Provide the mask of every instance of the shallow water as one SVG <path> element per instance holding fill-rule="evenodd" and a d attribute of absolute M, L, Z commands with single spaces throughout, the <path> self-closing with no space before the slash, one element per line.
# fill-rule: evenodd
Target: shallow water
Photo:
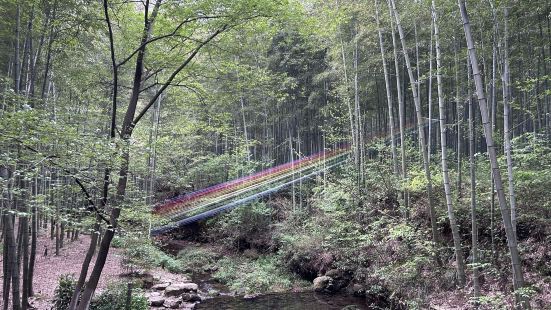
<path fill-rule="evenodd" d="M 282 293 L 261 295 L 253 299 L 245 299 L 241 297 L 221 296 L 205 300 L 198 304 L 196 309 L 245 310 L 253 309 L 256 310 L 281 309 L 292 310 L 306 310 L 345 309 L 349 310 L 362 309 L 370 309 L 364 299 L 341 295 L 329 295 L 317 294 L 313 292 L 301 292 L 299 293 Z"/>

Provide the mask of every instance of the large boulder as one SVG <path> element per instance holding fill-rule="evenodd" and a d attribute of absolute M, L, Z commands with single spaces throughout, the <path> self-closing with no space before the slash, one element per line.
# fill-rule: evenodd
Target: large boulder
<path fill-rule="evenodd" d="M 180 309 L 191 310 L 195 309 L 196 304 L 195 303 L 191 303 L 183 302 L 180 307 Z"/>
<path fill-rule="evenodd" d="M 195 293 L 183 293 L 181 296 L 182 300 L 186 302 L 198 302 L 202 300 L 200 296 Z"/>
<path fill-rule="evenodd" d="M 343 270 L 337 269 L 329 269 L 325 274 L 325 276 L 327 276 L 333 279 L 333 288 L 331 288 L 335 291 L 338 291 L 348 286 L 352 278 L 352 274 L 349 272 Z"/>
<path fill-rule="evenodd" d="M 184 293 L 193 292 L 197 292 L 198 288 L 198 285 L 194 283 L 176 283 L 169 285 L 165 290 L 165 295 L 168 296 L 179 296 Z"/>
<path fill-rule="evenodd" d="M 149 305 L 153 307 L 158 307 L 163 306 L 163 305 L 165 302 L 165 298 L 161 296 L 153 296 L 149 297 Z"/>
<path fill-rule="evenodd" d="M 171 283 L 169 282 L 165 282 L 163 283 L 159 283 L 151 287 L 153 288 L 150 289 L 155 290 L 164 290 L 169 286 L 170 286 Z"/>
<path fill-rule="evenodd" d="M 164 302 L 163 306 L 167 308 L 174 309 L 180 308 L 179 307 L 182 302 L 181 298 L 172 297 L 168 297 Z"/>
<path fill-rule="evenodd" d="M 327 276 L 322 276 L 314 279 L 313 282 L 314 290 L 317 292 L 329 292 L 333 291 L 333 280 L 331 277 Z"/>
<path fill-rule="evenodd" d="M 366 293 L 366 289 L 363 285 L 356 283 L 355 283 L 348 286 L 347 291 L 350 295 L 353 295 L 359 297 L 365 297 Z"/>

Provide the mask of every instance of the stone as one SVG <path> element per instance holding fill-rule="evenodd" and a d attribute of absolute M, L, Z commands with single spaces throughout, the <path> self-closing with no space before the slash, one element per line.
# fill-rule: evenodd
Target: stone
<path fill-rule="evenodd" d="M 156 291 L 152 291 L 154 292 L 146 292 L 145 291 L 144 296 L 148 298 L 150 297 L 154 297 L 161 296 L 161 293 Z"/>
<path fill-rule="evenodd" d="M 184 276 L 183 276 L 178 279 L 179 283 L 190 283 L 191 281 L 190 279 Z"/>
<path fill-rule="evenodd" d="M 194 283 L 176 283 L 169 285 L 165 290 L 165 295 L 168 296 L 178 296 L 184 293 L 191 292 L 197 292 L 198 289 L 198 285 Z"/>
<path fill-rule="evenodd" d="M 215 289 L 209 289 L 207 293 L 207 296 L 214 297 L 214 296 L 218 296 L 220 295 L 220 291 L 219 291 Z"/>
<path fill-rule="evenodd" d="M 153 307 L 158 307 L 162 306 L 165 302 L 165 298 L 161 296 L 152 296 L 150 297 L 149 298 L 149 305 Z"/>
<path fill-rule="evenodd" d="M 356 283 L 354 284 L 353 284 L 351 288 L 351 292 L 354 296 L 361 297 L 365 297 L 366 291 L 363 285 L 361 285 Z"/>
<path fill-rule="evenodd" d="M 180 305 L 182 301 L 180 298 L 172 297 L 168 297 L 164 302 L 163 306 L 167 308 L 173 309 L 177 309 Z"/>
<path fill-rule="evenodd" d="M 332 278 L 332 286 L 333 284 L 332 290 L 336 292 L 348 286 L 352 278 L 350 273 L 342 270 L 336 269 L 331 269 L 326 272 L 325 275 Z"/>
<path fill-rule="evenodd" d="M 208 265 L 210 266 L 205 266 L 203 269 L 203 270 L 205 273 L 214 272 L 218 270 L 219 268 L 218 266 L 214 265 Z"/>
<path fill-rule="evenodd" d="M 191 310 L 195 309 L 196 304 L 194 303 L 183 302 L 180 307 L 180 309 Z"/>
<path fill-rule="evenodd" d="M 182 300 L 188 302 L 197 302 L 202 300 L 200 296 L 194 293 L 183 293 L 181 296 Z"/>
<path fill-rule="evenodd" d="M 144 289 L 148 289 L 152 287 L 154 283 L 154 279 L 153 275 L 149 274 L 144 274 L 140 276 L 141 283 L 141 287 Z"/>
<path fill-rule="evenodd" d="M 247 294 L 242 298 L 247 299 L 254 299 L 260 296 L 260 294 Z"/>
<path fill-rule="evenodd" d="M 313 283 L 314 289 L 317 292 L 324 292 L 331 291 L 333 279 L 331 277 L 327 276 L 322 276 L 314 279 Z"/>
<path fill-rule="evenodd" d="M 163 283 L 159 283 L 151 287 L 153 288 L 150 289 L 157 290 L 164 290 L 169 286 L 170 286 L 171 283 L 169 282 L 165 282 Z"/>
<path fill-rule="evenodd" d="M 335 278 L 342 277 L 342 274 L 343 272 L 337 269 L 331 269 L 326 272 L 325 275 L 326 276 L 330 277 L 334 279 Z"/>

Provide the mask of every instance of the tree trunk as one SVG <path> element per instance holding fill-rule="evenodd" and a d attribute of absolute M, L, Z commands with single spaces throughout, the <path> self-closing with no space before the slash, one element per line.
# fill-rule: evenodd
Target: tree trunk
<path fill-rule="evenodd" d="M 456 88 L 456 106 L 457 136 L 456 145 L 457 167 L 457 199 L 459 200 L 462 196 L 462 163 L 461 159 L 462 147 L 462 141 L 463 137 L 462 132 L 462 128 L 463 110 L 461 106 L 461 101 L 462 101 L 459 89 L 459 73 L 458 56 L 456 51 L 455 56 Z M 457 48 L 454 44 L 454 49 L 458 49 Z"/>
<path fill-rule="evenodd" d="M 514 277 L 513 284 L 518 307 L 523 308 L 530 308 L 529 302 L 519 294 L 519 290 L 524 286 L 524 281 L 520 255 L 518 251 L 517 240 L 512 227 L 510 213 L 510 209 L 508 208 L 502 183 L 501 174 L 497 158 L 493 135 L 488 113 L 482 80 L 481 72 L 478 66 L 478 62 L 467 11 L 463 0 L 458 0 L 458 3 L 463 23 L 467 46 L 471 63 L 472 71 L 475 83 L 484 132 L 494 179 L 501 213 L 505 229 Z"/>
<path fill-rule="evenodd" d="M 429 67 L 428 90 L 428 143 L 427 147 L 428 151 L 428 159 L 429 163 L 431 162 L 432 144 L 432 91 L 433 69 L 433 41 L 434 21 L 435 20 L 431 19 L 431 30 L 429 58 Z"/>
<path fill-rule="evenodd" d="M 391 17 L 391 28 L 393 48 L 393 52 L 395 69 L 396 83 L 398 104 L 399 120 L 400 132 L 401 154 L 402 178 L 406 183 L 408 178 L 407 174 L 407 170 L 405 136 L 405 112 L 404 99 L 402 95 L 401 88 L 400 74 L 397 47 L 396 38 L 393 19 L 392 18 L 392 12 L 390 2 L 388 4 Z M 405 213 L 407 218 L 409 211 L 409 197 L 407 189 L 404 184 L 403 194 L 404 204 Z"/>
<path fill-rule="evenodd" d="M 94 230 L 91 235 L 90 241 L 90 245 L 88 249 L 82 266 L 83 266 L 77 282 L 69 305 L 68 310 L 75 310 L 79 299 L 79 296 L 85 283 L 88 271 L 89 266 L 95 252 L 98 237 L 99 233 L 99 220 L 100 219 L 96 218 L 96 223 L 94 226 Z"/>
<path fill-rule="evenodd" d="M 19 60 L 20 54 L 20 14 L 20 6 L 19 1 L 16 6 L 16 25 L 15 34 L 16 40 L 15 44 L 14 65 L 14 89 L 15 93 L 19 93 L 20 85 L 20 58 Z"/>
<path fill-rule="evenodd" d="M 508 56 L 509 51 L 508 48 L 508 25 L 507 21 L 508 17 L 508 8 L 504 6 L 504 49 L 502 53 L 503 57 L 503 70 L 502 79 L 503 85 L 502 89 L 503 93 L 504 143 L 504 150 L 506 157 L 507 163 L 508 183 L 511 220 L 512 228 L 516 238 L 516 226 L 517 221 L 516 212 L 516 203 L 514 187 L 512 154 L 511 139 L 510 116 L 510 104 L 509 104 L 511 92 L 510 87 L 509 61 Z"/>
<path fill-rule="evenodd" d="M 384 51 L 384 45 L 381 27 L 380 28 L 379 13 L 379 5 L 377 0 L 376 3 L 376 17 L 380 49 L 382 60 L 384 77 L 385 81 L 385 87 L 387 99 L 389 126 L 391 141 L 392 160 L 393 164 L 394 174 L 397 175 L 399 174 L 399 169 L 397 159 L 396 141 L 394 129 L 393 105 L 392 102 L 392 94 L 390 86 L 390 80 L 385 58 Z"/>
<path fill-rule="evenodd" d="M 446 133 L 445 114 L 444 99 L 441 67 L 441 56 L 439 38 L 438 20 L 434 0 L 432 2 L 432 11 L 434 27 L 435 46 L 436 52 L 437 76 L 438 99 L 440 127 L 441 143 L 441 159 L 443 179 L 448 214 L 453 240 L 456 259 L 456 263 L 458 283 L 461 288 L 465 285 L 465 267 L 463 253 L 461 245 L 461 239 L 459 233 L 459 227 L 456 221 L 452 200 L 450 180 L 448 171 Z"/>
<path fill-rule="evenodd" d="M 467 84 L 468 92 L 469 124 L 469 163 L 470 167 L 471 213 L 471 233 L 472 237 L 471 240 L 472 256 L 471 263 L 473 267 L 473 291 L 475 303 L 477 307 L 480 294 L 479 271 L 478 268 L 478 228 L 476 212 L 476 164 L 474 155 L 476 151 L 475 148 L 475 141 L 474 106 L 470 89 L 471 85 L 470 78 L 470 70 L 468 70 L 469 79 Z"/>
<path fill-rule="evenodd" d="M 394 0 L 390 0 L 392 7 L 392 12 L 396 22 L 404 56 L 410 82 L 410 86 L 412 90 L 412 94 L 415 106 L 419 139 L 422 152 L 423 164 L 427 181 L 428 209 L 431 223 L 432 237 L 433 241 L 437 244 L 440 240 L 439 233 L 437 227 L 437 219 L 432 196 L 432 178 L 431 176 L 426 147 L 426 142 L 424 129 L 424 125 L 418 93 L 415 80 L 406 45 L 404 33 L 400 23 L 400 18 L 395 5 Z"/>
<path fill-rule="evenodd" d="M 161 1 L 156 2 L 150 18 L 148 15 L 149 1 L 145 2 L 144 27 L 141 42 L 136 61 L 131 99 L 122 124 L 121 135 L 124 144 L 123 149 L 122 161 L 117 188 L 117 204 L 123 202 L 126 190 L 127 177 L 129 166 L 129 140 L 131 136 L 133 128 L 137 122 L 134 119 L 142 83 L 142 78 L 144 67 L 144 61 L 146 49 L 146 43 L 151 34 L 152 25 L 154 21 L 161 3 Z M 82 295 L 81 301 L 76 309 L 85 310 L 89 307 L 93 293 L 94 293 L 98 283 L 109 252 L 110 245 L 118 225 L 118 219 L 121 210 L 119 206 L 113 206 L 111 211 L 110 226 L 105 231 L 92 272 Z M 113 62 L 114 78 L 118 69 L 115 60 L 113 42 L 113 36 L 108 11 L 108 5 L 107 0 L 104 0 L 103 5 L 107 23 L 109 28 L 109 33 L 111 44 L 111 54 Z M 113 125 L 116 114 L 112 113 L 112 126 L 111 135 L 113 139 L 114 126 Z M 89 267 L 82 265 L 81 273 Z M 116 108 L 116 97 L 112 99 Z M 118 86 L 115 84 L 114 89 Z"/>
<path fill-rule="evenodd" d="M 6 214 L 7 221 L 5 221 L 6 229 L 6 242 L 8 245 L 8 256 L 9 274 L 11 274 L 12 302 L 12 310 L 19 310 L 21 305 L 20 302 L 20 283 L 19 270 L 17 260 L 17 248 L 14 235 L 14 230 L 13 221 L 12 217 Z"/>

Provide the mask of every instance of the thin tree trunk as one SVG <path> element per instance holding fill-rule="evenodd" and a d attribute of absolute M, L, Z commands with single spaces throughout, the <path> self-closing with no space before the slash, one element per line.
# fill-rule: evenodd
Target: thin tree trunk
<path fill-rule="evenodd" d="M 423 120 L 416 82 L 414 77 L 412 68 L 407 50 L 404 33 L 400 23 L 400 18 L 395 5 L 394 0 L 389 0 L 392 6 L 392 10 L 397 26 L 402 46 L 403 52 L 410 81 L 410 85 L 415 106 L 419 139 L 421 145 L 424 169 L 427 182 L 428 210 L 431 222 L 432 237 L 434 242 L 437 243 L 440 241 L 439 233 L 437 227 L 437 219 L 433 201 L 432 188 L 432 178 L 431 176 L 426 147 L 426 143 Z"/>
<path fill-rule="evenodd" d="M 19 270 L 17 260 L 17 248 L 14 233 L 13 221 L 11 216 L 7 215 L 6 214 L 7 220 L 5 223 L 6 227 L 6 241 L 8 245 L 8 263 L 10 271 L 11 277 L 12 299 L 12 310 L 18 310 L 21 308 L 20 299 L 20 283 Z"/>
<path fill-rule="evenodd" d="M 430 42 L 429 63 L 429 67 L 428 90 L 428 143 L 427 147 L 428 151 L 428 159 L 429 163 L 431 162 L 432 144 L 432 91 L 433 69 L 433 41 L 434 21 L 435 20 L 431 19 L 431 33 Z"/>
<path fill-rule="evenodd" d="M 46 54 L 46 60 L 44 72 L 43 82 L 41 92 L 41 97 L 42 99 L 46 98 L 47 93 L 47 89 L 49 82 L 50 69 L 51 65 L 52 49 L 53 43 L 55 39 L 56 34 L 55 33 L 55 25 L 54 21 L 56 17 L 57 7 L 57 0 L 54 0 L 52 16 L 52 21 L 50 24 L 50 28 L 48 38 L 48 44 Z"/>
<path fill-rule="evenodd" d="M 459 82 L 459 73 L 458 56 L 456 51 L 455 54 L 455 68 L 456 82 L 456 100 L 457 134 L 456 146 L 457 166 L 457 195 L 458 201 L 462 196 L 462 163 L 461 159 L 462 145 L 462 126 L 463 110 L 461 107 L 461 100 Z M 454 50 L 457 51 L 457 48 L 454 41 Z"/>
<path fill-rule="evenodd" d="M 376 0 L 376 17 L 380 49 L 383 67 L 383 69 L 387 99 L 389 126 L 391 141 L 391 146 L 393 167 L 395 175 L 399 175 L 399 170 L 397 158 L 396 141 L 394 130 L 393 103 L 392 105 L 392 94 L 390 86 L 390 80 L 385 58 L 384 42 L 380 25 L 379 14 L 379 5 L 378 0 Z"/>
<path fill-rule="evenodd" d="M 474 155 L 476 151 L 475 148 L 475 138 L 474 109 L 471 92 L 470 70 L 468 70 L 469 79 L 467 84 L 468 92 L 469 124 L 469 162 L 470 168 L 471 212 L 471 245 L 472 251 L 471 258 L 471 263 L 473 267 L 473 291 L 476 308 L 478 305 L 478 299 L 480 296 L 480 289 L 478 263 L 478 228 L 476 212 L 476 164 Z"/>
<path fill-rule="evenodd" d="M 19 2 L 17 2 L 16 9 L 16 25 L 15 34 L 16 40 L 15 44 L 14 65 L 14 89 L 15 93 L 19 93 L 21 78 L 20 75 L 20 58 L 19 60 L 20 54 L 20 14 L 20 6 Z"/>
<path fill-rule="evenodd" d="M 401 153 L 402 179 L 406 182 L 408 178 L 407 171 L 405 136 L 405 112 L 404 99 L 402 95 L 401 88 L 400 74 L 397 47 L 394 25 L 390 3 L 388 3 L 390 13 L 391 17 L 390 21 L 391 23 L 391 29 L 393 48 L 393 52 L 395 69 L 396 83 L 398 104 L 399 120 L 400 131 Z M 406 187 L 404 185 L 403 193 L 404 205 L 406 217 L 408 216 L 409 202 L 409 197 L 408 192 Z"/>
<path fill-rule="evenodd" d="M 449 220 L 453 238 L 456 261 L 458 283 L 460 287 L 464 286 L 466 281 L 464 260 L 459 231 L 459 227 L 456 220 L 453 205 L 451 191 L 450 180 L 448 171 L 446 133 L 445 114 L 444 99 L 441 67 L 441 57 L 439 37 L 438 19 L 434 1 L 432 1 L 432 11 L 434 27 L 435 47 L 436 52 L 437 76 L 438 99 L 440 127 L 441 143 L 441 159 L 444 188 Z"/>
<path fill-rule="evenodd" d="M 507 21 L 508 17 L 508 8 L 504 6 L 504 40 L 503 61 L 503 72 L 502 76 L 503 88 L 504 138 L 504 151 L 506 155 L 507 164 L 508 182 L 511 222 L 513 231 L 516 239 L 516 228 L 517 224 L 516 207 L 516 203 L 514 187 L 512 154 L 511 139 L 510 116 L 510 106 L 509 102 L 511 93 L 510 88 L 510 80 L 508 52 L 508 25 Z"/>
<path fill-rule="evenodd" d="M 478 66 L 478 62 L 467 11 L 463 0 L 458 0 L 458 3 L 463 23 L 466 41 L 469 53 L 473 75 L 475 83 L 484 132 L 494 179 L 501 213 L 505 229 L 514 277 L 513 284 L 518 307 L 526 309 L 530 307 L 529 302 L 519 294 L 519 290 L 524 286 L 524 280 L 520 255 L 518 249 L 517 240 L 512 227 L 510 212 L 510 208 L 508 208 L 502 183 L 501 174 L 497 158 L 493 135 L 488 113 L 482 80 L 481 72 Z"/>
<path fill-rule="evenodd" d="M 12 262 L 15 258 L 15 247 L 12 243 L 13 233 L 13 229 L 12 218 L 6 211 L 3 215 L 3 235 L 4 239 L 3 246 L 3 266 L 4 274 L 3 289 L 3 310 L 7 310 L 9 306 L 10 288 L 12 277 L 13 267 Z"/>
<path fill-rule="evenodd" d="M 75 310 L 83 287 L 84 287 L 89 266 L 95 252 L 98 237 L 99 233 L 99 219 L 96 218 L 96 223 L 94 226 L 94 230 L 91 235 L 90 245 L 88 248 L 83 264 L 83 269 L 82 269 L 77 282 L 69 305 L 67 310 Z"/>
<path fill-rule="evenodd" d="M 353 64 L 354 70 L 354 105 L 355 127 L 357 131 L 355 137 L 356 135 L 356 145 L 358 149 L 358 176 L 357 181 L 358 193 L 359 195 L 361 181 L 363 178 L 363 155 L 363 133 L 362 135 L 363 128 L 361 120 L 360 103 L 359 93 L 358 58 L 358 47 L 357 40 L 355 40 L 354 45 L 354 60 Z"/>
<path fill-rule="evenodd" d="M 344 44 L 341 36 L 340 42 L 341 48 L 341 53 L 343 65 L 344 78 L 345 82 L 345 100 L 347 105 L 349 117 L 351 135 L 352 147 L 353 152 L 356 165 L 359 159 L 357 146 L 356 143 L 356 130 L 353 111 L 349 96 L 349 92 L 348 90 L 349 86 L 346 60 L 346 56 L 344 48 Z"/>
<path fill-rule="evenodd" d="M 151 34 L 152 26 L 162 1 L 156 2 L 150 17 L 148 15 L 149 1 L 145 2 L 144 26 L 141 43 L 136 60 L 132 93 L 129 105 L 124 118 L 121 131 L 121 136 L 124 142 L 122 160 L 117 187 L 117 203 L 120 203 L 124 198 L 126 192 L 127 178 L 129 167 L 129 140 L 133 129 L 136 124 L 143 115 L 147 109 L 143 110 L 137 119 L 134 118 L 141 88 L 145 54 L 146 50 L 146 43 Z M 88 309 L 92 296 L 95 291 L 108 255 L 111 242 L 118 226 L 118 219 L 121 210 L 119 206 L 113 206 L 110 219 L 110 227 L 106 229 L 104 235 L 101 239 L 100 247 L 98 253 L 92 272 L 82 295 L 81 301 L 78 305 L 77 309 L 82 310 Z M 113 41 L 113 34 L 108 13 L 108 1 L 103 1 L 104 12 L 109 30 L 110 46 L 114 75 L 115 78 L 118 69 L 115 61 Z M 115 129 L 113 126 L 116 115 L 113 112 L 112 119 L 111 137 L 113 138 L 113 133 Z M 155 103 L 160 93 L 158 92 L 152 102 Z M 81 272 L 89 267 L 83 264 Z M 170 82 L 170 80 L 163 86 L 166 88 Z M 113 100 L 116 107 L 116 96 Z M 170 79 L 174 79 L 174 73 Z M 118 86 L 115 83 L 114 89 Z M 152 105 L 148 103 L 148 108 Z"/>

